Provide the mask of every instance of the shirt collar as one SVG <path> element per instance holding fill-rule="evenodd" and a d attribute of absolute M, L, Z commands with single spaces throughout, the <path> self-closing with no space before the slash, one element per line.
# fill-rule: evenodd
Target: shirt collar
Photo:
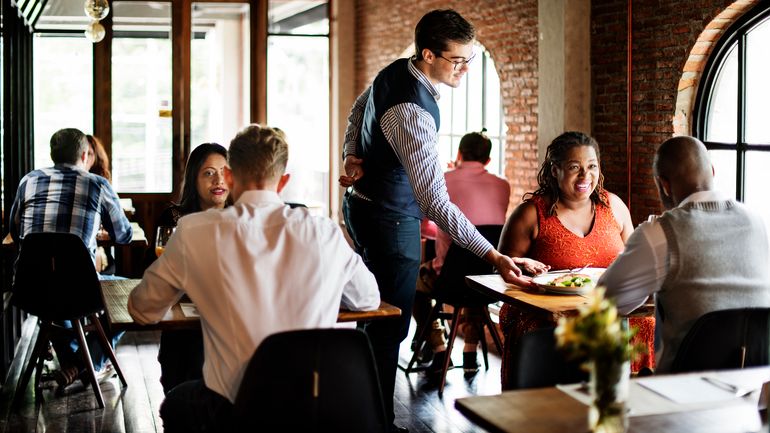
<path fill-rule="evenodd" d="M 412 56 L 408 62 L 408 68 L 410 73 L 421 83 L 426 87 L 435 100 L 439 100 L 440 96 L 439 92 L 427 76 L 420 70 L 415 66 L 416 57 Z"/>
<path fill-rule="evenodd" d="M 56 163 L 53 168 L 61 170 L 62 169 L 67 169 L 79 171 L 84 172 L 88 172 L 85 169 L 75 164 L 65 163 Z"/>
<path fill-rule="evenodd" d="M 688 203 L 693 202 L 718 201 L 724 201 L 729 199 L 726 195 L 718 191 L 714 190 L 709 190 L 707 191 L 698 191 L 691 194 L 687 197 L 680 203 L 678 207 L 681 207 Z"/>
<path fill-rule="evenodd" d="M 284 204 L 283 200 L 279 197 L 278 193 L 274 191 L 264 190 L 248 190 L 243 192 L 235 204 L 247 203 L 252 204 L 267 203 Z"/>

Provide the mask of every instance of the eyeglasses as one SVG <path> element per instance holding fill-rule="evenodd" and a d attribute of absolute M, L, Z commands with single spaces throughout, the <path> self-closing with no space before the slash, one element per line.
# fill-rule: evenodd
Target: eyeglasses
<path fill-rule="evenodd" d="M 445 60 L 453 65 L 453 69 L 456 71 L 457 70 L 464 65 L 468 65 L 472 62 L 475 57 L 475 53 L 465 60 L 452 60 L 442 56 L 441 54 L 436 54 L 438 58 L 444 59 Z"/>

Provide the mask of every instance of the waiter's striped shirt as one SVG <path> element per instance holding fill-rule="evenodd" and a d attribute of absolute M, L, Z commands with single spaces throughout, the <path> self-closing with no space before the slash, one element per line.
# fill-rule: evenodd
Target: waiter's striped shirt
<path fill-rule="evenodd" d="M 437 128 L 432 115 L 417 104 L 408 102 L 396 105 L 387 110 L 379 120 L 384 135 L 405 169 L 421 212 L 436 223 L 439 227 L 451 236 L 453 242 L 481 257 L 494 247 L 477 231 L 475 227 L 449 199 L 437 149 Z M 347 155 L 356 155 L 356 144 L 359 139 L 367 100 L 371 89 L 370 85 L 357 99 L 348 118 L 348 125 L 346 131 L 343 158 Z M 430 81 L 414 64 L 413 58 L 408 64 L 409 72 L 438 100 L 440 95 L 435 87 Z"/>

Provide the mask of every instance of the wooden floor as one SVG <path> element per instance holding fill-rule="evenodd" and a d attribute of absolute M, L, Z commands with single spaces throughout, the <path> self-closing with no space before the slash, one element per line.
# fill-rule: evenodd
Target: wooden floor
<path fill-rule="evenodd" d="M 101 385 L 105 401 L 106 409 L 98 410 L 92 390 L 79 384 L 71 386 L 65 396 L 54 396 L 55 384 L 43 390 L 43 403 L 35 403 L 31 384 L 27 388 L 21 404 L 15 409 L 11 404 L 21 368 L 18 356 L 11 369 L 8 380 L 0 392 L 0 433 L 34 432 L 121 433 L 152 433 L 164 431 L 157 412 L 164 396 L 159 381 L 160 369 L 156 359 L 158 350 L 159 334 L 155 332 L 129 332 L 117 347 L 118 359 L 128 382 L 128 388 L 121 389 L 116 376 Z M 422 373 L 405 374 L 400 370 L 397 375 L 396 392 L 396 424 L 408 428 L 412 433 L 431 432 L 439 433 L 476 432 L 486 431 L 473 425 L 454 408 L 454 399 L 470 395 L 489 395 L 500 393 L 500 358 L 496 355 L 490 355 L 490 371 L 481 370 L 473 379 L 465 379 L 461 368 L 449 371 L 443 399 L 438 397 L 437 384 L 426 380 Z M 20 349 L 26 361 L 29 350 L 26 346 L 35 329 L 26 323 Z M 462 342 L 458 339 L 453 355 L 456 365 L 461 363 Z M 402 347 L 402 364 L 406 365 L 410 351 L 408 338 Z"/>

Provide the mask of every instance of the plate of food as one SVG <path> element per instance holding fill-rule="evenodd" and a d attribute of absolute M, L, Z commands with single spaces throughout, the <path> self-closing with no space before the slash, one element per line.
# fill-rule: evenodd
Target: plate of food
<path fill-rule="evenodd" d="M 550 293 L 563 294 L 583 294 L 591 290 L 595 285 L 601 275 L 605 270 L 605 268 L 585 268 L 576 272 L 564 271 L 559 271 L 551 272 L 536 276 L 532 279 L 540 289 Z"/>

